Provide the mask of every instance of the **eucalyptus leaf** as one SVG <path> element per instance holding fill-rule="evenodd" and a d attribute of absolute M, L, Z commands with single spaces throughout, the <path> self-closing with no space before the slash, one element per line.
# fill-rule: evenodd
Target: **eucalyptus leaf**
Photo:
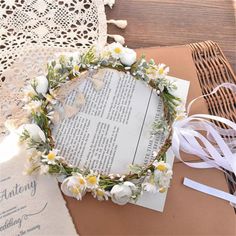
<path fill-rule="evenodd" d="M 137 174 L 139 176 L 141 173 L 143 169 L 142 166 L 141 166 L 137 164 L 130 164 L 129 166 L 129 170 L 131 173 L 132 174 Z"/>

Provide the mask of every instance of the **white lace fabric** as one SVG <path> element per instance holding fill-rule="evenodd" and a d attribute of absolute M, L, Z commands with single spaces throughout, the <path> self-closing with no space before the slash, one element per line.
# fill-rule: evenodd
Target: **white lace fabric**
<path fill-rule="evenodd" d="M 23 105 L 21 101 L 22 95 L 22 89 L 30 79 L 45 72 L 46 65 L 47 61 L 52 59 L 56 53 L 83 50 L 93 45 L 101 47 L 105 45 L 107 37 L 107 24 L 103 0 L 0 0 L 0 102 L 0 136 L 5 134 L 6 130 L 4 124 L 7 118 L 19 119 L 25 116 L 25 112 L 22 108 Z"/>

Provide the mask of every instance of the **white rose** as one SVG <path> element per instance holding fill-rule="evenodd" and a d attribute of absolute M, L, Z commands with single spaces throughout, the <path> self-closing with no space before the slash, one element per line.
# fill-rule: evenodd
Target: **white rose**
<path fill-rule="evenodd" d="M 41 142 L 41 141 L 45 142 L 46 140 L 46 138 L 44 133 L 38 125 L 34 124 L 25 124 L 21 125 L 18 129 L 19 134 L 20 132 L 20 136 L 24 131 L 25 129 L 29 134 L 30 138 L 37 142 Z"/>
<path fill-rule="evenodd" d="M 73 195 L 71 191 L 69 191 L 69 188 L 68 188 L 70 180 L 73 178 L 71 177 L 67 177 L 69 178 L 64 179 L 61 185 L 61 189 L 62 191 L 66 196 L 73 197 Z"/>
<path fill-rule="evenodd" d="M 127 181 L 122 184 L 113 186 L 113 187 L 110 192 L 112 201 L 117 204 L 122 205 L 124 205 L 130 201 L 132 194 L 133 191 L 132 191 L 135 187 L 136 186 L 132 183 Z"/>
<path fill-rule="evenodd" d="M 61 185 L 61 189 L 63 193 L 67 196 L 76 198 L 77 200 L 81 200 L 82 198 L 86 193 L 86 189 L 85 180 L 82 175 L 78 174 L 78 175 L 68 177 L 65 179 L 63 181 Z M 81 180 L 82 178 L 83 182 L 83 184 Z"/>
<path fill-rule="evenodd" d="M 48 90 L 48 79 L 44 76 L 39 76 L 35 78 L 36 86 L 36 90 L 37 92 L 42 94 L 46 94 Z"/>
<path fill-rule="evenodd" d="M 136 62 L 137 56 L 136 52 L 133 49 L 125 48 L 124 48 L 123 52 L 124 51 L 120 57 L 120 60 L 122 64 L 126 66 L 130 66 Z"/>

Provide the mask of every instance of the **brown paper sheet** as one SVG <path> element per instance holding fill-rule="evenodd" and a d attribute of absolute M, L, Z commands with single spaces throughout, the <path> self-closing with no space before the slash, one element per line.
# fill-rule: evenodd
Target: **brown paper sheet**
<path fill-rule="evenodd" d="M 88 194 L 84 197 L 83 201 L 79 201 L 66 197 L 67 204 L 75 225 L 80 235 L 178 235 L 236 235 L 236 218 L 232 207 L 227 202 L 204 194 L 188 188 L 183 185 L 183 177 L 187 177 L 205 184 L 227 191 L 227 185 L 223 173 L 215 169 L 201 170 L 190 168 L 181 163 L 174 163 L 174 175 L 171 186 L 167 195 L 166 205 L 163 213 L 161 213 L 130 204 L 121 207 L 114 204 L 110 201 L 106 202 L 99 202 L 93 198 Z M 170 75 L 186 80 L 191 81 L 188 101 L 200 95 L 201 91 L 192 59 L 190 49 L 184 46 L 178 47 L 148 48 L 137 50 L 139 54 L 144 53 L 149 58 L 153 58 L 157 62 L 164 63 L 171 67 Z M 207 108 L 204 101 L 193 106 L 192 113 L 207 113 Z M 195 160 L 194 156 L 189 159 Z"/>

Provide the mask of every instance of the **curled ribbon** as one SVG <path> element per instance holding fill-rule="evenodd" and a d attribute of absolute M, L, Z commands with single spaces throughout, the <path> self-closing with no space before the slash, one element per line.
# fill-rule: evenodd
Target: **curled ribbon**
<path fill-rule="evenodd" d="M 231 89 L 236 94 L 236 85 L 229 83 L 223 83 L 215 88 L 210 94 L 204 95 L 197 98 L 191 101 L 187 109 L 187 116 L 181 120 L 176 120 L 173 125 L 172 149 L 176 157 L 184 163 L 191 167 L 196 168 L 212 168 L 214 167 L 222 170 L 222 168 L 232 172 L 236 175 L 236 154 L 235 150 L 236 138 L 236 124 L 233 122 L 225 118 L 217 116 L 205 114 L 196 114 L 188 116 L 192 104 L 200 98 L 208 96 L 217 92 L 222 87 Z M 204 161 L 201 162 L 186 162 L 181 158 L 180 151 L 195 155 L 199 157 Z M 209 120 L 217 121 L 228 126 L 230 128 L 226 129 L 218 127 L 213 123 Z M 202 131 L 207 133 L 205 137 L 202 133 Z M 200 145 L 199 140 L 201 143 Z"/>

